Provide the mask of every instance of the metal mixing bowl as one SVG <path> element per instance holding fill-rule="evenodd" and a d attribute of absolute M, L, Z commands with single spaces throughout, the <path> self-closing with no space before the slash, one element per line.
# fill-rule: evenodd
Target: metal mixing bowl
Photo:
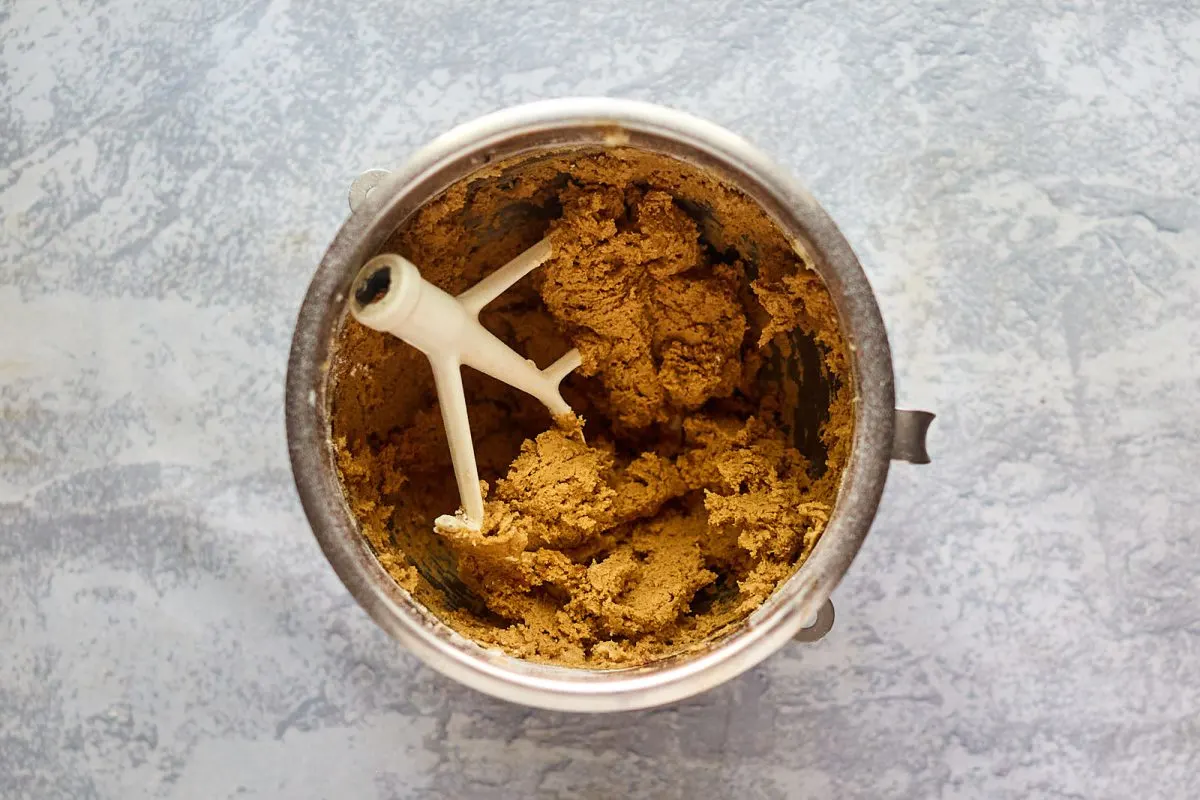
<path fill-rule="evenodd" d="M 286 412 L 290 456 L 302 503 L 321 547 L 346 587 L 379 625 L 434 668 L 466 685 L 511 701 L 558 710 L 609 711 L 642 708 L 678 700 L 709 689 L 749 669 L 793 638 L 812 641 L 832 626 L 831 593 L 858 552 L 876 512 L 892 458 L 927 463 L 924 440 L 932 413 L 895 410 L 892 363 L 885 330 L 872 290 L 852 250 L 830 218 L 814 199 L 747 142 L 719 127 L 686 114 L 643 103 L 602 99 L 572 99 L 542 102 L 501 111 L 454 129 L 427 146 L 396 171 L 371 170 L 351 186 L 351 215 L 336 236 L 313 279 L 299 315 L 288 365 Z M 328 374 L 336 334 L 346 312 L 346 300 L 353 277 L 412 213 L 450 186 L 489 165 L 521 154 L 582 147 L 632 147 L 683 160 L 713 173 L 757 202 L 821 275 L 834 302 L 849 349 L 856 402 L 852 451 L 828 525 L 808 560 L 735 630 L 703 648 L 632 669 L 589 670 L 534 663 L 483 648 L 455 632 L 398 586 L 371 552 L 345 502 L 331 446 Z"/>

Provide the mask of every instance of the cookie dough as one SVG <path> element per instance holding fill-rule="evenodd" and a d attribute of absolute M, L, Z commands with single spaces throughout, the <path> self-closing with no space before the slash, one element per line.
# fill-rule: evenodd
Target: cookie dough
<path fill-rule="evenodd" d="M 480 643 L 529 659 L 596 668 L 637 665 L 708 642 L 752 612 L 810 553 L 829 518 L 849 448 L 851 422 L 848 362 L 827 292 L 801 256 L 754 203 L 710 174 L 672 159 L 629 150 L 570 153 L 505 164 L 452 188 L 416 213 L 389 244 L 447 291 L 460 291 L 543 236 L 551 238 L 553 257 L 485 312 L 483 323 L 543 367 L 574 345 L 584 361 L 562 391 L 580 417 L 551 420 L 539 403 L 471 370 L 464 376 L 481 474 L 488 478 L 483 531 L 433 530 L 433 519 L 458 505 L 432 383 L 422 357 L 399 341 L 347 321 L 340 335 L 332 376 L 332 431 L 347 501 L 378 556 L 397 581 L 450 625 Z M 818 389 L 812 445 L 802 454 L 794 434 L 805 387 Z M 787 372 L 803 342 L 817 355 L 818 369 Z"/>

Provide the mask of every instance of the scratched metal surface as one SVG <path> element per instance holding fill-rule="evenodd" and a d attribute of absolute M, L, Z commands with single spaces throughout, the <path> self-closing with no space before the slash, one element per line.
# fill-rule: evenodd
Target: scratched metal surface
<path fill-rule="evenodd" d="M 1189 2 L 708 2 L 682 9 L 621 0 L 592 7 L 572 2 L 493 3 L 11 0 L 0 6 L 0 790 L 3 798 L 438 797 L 1186 797 L 1200 769 L 1200 422 L 1194 410 L 1200 378 L 1200 5 Z M 930 468 L 896 467 L 876 528 L 837 595 L 839 624 L 822 644 L 791 647 L 735 682 L 681 705 L 617 718 L 530 712 L 455 686 L 412 659 L 371 624 L 329 571 L 303 520 L 286 465 L 281 389 L 291 326 L 310 273 L 346 212 L 345 189 L 361 169 L 392 164 L 452 124 L 519 101 L 580 93 L 656 100 L 720 122 L 756 142 L 806 182 L 842 225 L 875 284 L 893 338 L 901 403 L 937 410 Z"/>

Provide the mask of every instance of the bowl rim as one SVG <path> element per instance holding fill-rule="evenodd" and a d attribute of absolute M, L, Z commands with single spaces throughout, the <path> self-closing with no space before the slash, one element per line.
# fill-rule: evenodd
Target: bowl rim
<path fill-rule="evenodd" d="M 869 282 L 847 240 L 812 196 L 755 147 L 726 129 L 686 113 L 648 103 L 604 98 L 567 98 L 511 107 L 458 126 L 415 153 L 402 167 L 383 176 L 340 228 L 313 277 L 298 316 L 287 368 L 285 411 L 289 457 L 301 502 L 320 547 L 353 597 L 384 630 L 440 673 L 487 694 L 535 707 L 590 712 L 640 709 L 676 701 L 710 689 L 760 663 L 808 624 L 842 578 L 865 539 L 879 503 L 888 472 L 894 425 L 894 376 L 885 327 Z M 807 561 L 733 633 L 705 651 L 628 670 L 589 670 L 534 663 L 481 647 L 449 628 L 396 584 L 373 555 L 344 500 L 331 444 L 326 385 L 333 339 L 354 274 L 411 213 L 450 185 L 493 161 L 526 151 L 591 145 L 649 148 L 718 170 L 726 180 L 757 201 L 816 268 L 833 299 L 849 349 L 855 393 L 855 422 L 851 452 L 828 525 Z"/>

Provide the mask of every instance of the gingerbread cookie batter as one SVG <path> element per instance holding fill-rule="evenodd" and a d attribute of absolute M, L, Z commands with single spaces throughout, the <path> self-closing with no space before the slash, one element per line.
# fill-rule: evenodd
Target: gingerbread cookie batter
<path fill-rule="evenodd" d="M 618 150 L 568 154 L 507 164 L 456 186 L 415 214 L 390 244 L 446 290 L 458 292 L 547 234 L 552 242 L 552 258 L 484 313 L 484 324 L 543 367 L 574 345 L 584 361 L 562 392 L 583 418 L 552 421 L 537 402 L 472 371 L 465 378 L 477 458 L 489 485 L 483 531 L 432 531 L 433 518 L 453 511 L 458 502 L 428 369 L 420 355 L 395 339 L 346 322 L 333 371 L 333 433 L 347 499 L 375 553 L 399 582 L 447 622 L 476 641 L 522 657 L 586 667 L 631 666 L 698 645 L 742 619 L 803 561 L 825 528 L 848 451 L 851 418 L 846 354 L 824 286 L 754 203 L 697 168 L 660 156 Z M 806 452 L 800 453 L 796 430 L 807 386 L 820 401 Z M 803 346 L 817 355 L 817 369 L 789 375 Z"/>

